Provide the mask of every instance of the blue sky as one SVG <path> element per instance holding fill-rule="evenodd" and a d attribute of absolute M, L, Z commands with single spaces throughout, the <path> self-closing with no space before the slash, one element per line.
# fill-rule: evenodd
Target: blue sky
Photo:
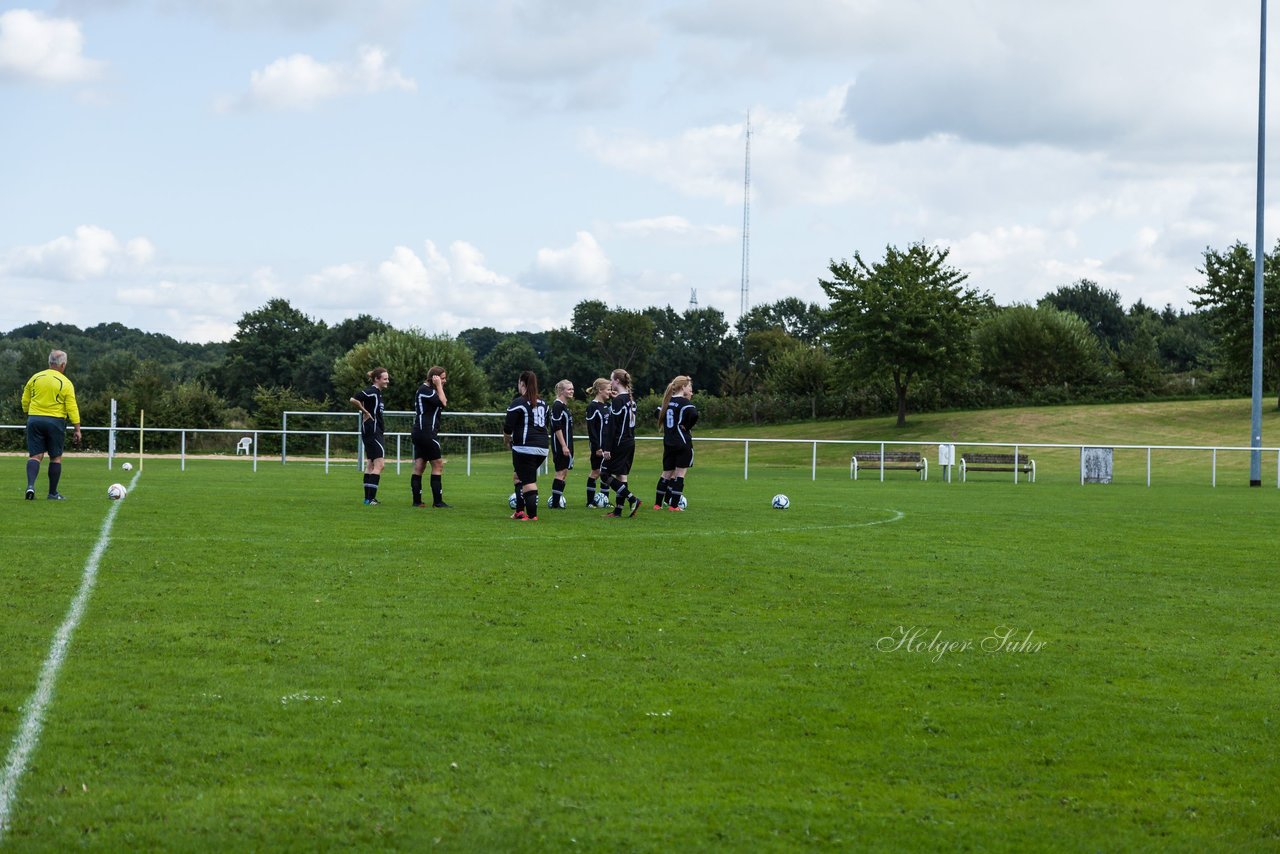
<path fill-rule="evenodd" d="M 832 258 L 879 257 L 886 245 L 922 241 L 951 248 L 951 262 L 1003 304 L 1031 300 L 1082 277 L 1133 300 L 1186 307 L 1204 249 L 1254 239 L 1258 4 L 1144 1 L 1031 4 L 1009 0 L 683 0 L 468 0 L 65 0 L 0 7 L 0 332 L 38 319 L 91 325 L 112 320 L 192 341 L 227 340 L 241 315 L 278 295 L 326 322 L 368 312 L 403 327 L 454 333 L 471 326 L 537 330 L 566 325 L 573 305 L 589 297 L 626 307 L 699 303 L 738 317 L 741 270 L 744 136 L 747 112 L 752 123 L 750 296 L 753 304 L 790 296 L 822 302 L 818 281 Z"/>

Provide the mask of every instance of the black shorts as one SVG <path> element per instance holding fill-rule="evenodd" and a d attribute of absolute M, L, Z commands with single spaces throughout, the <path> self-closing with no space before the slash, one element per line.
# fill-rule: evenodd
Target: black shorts
<path fill-rule="evenodd" d="M 671 471 L 675 469 L 686 469 L 692 467 L 694 455 L 692 446 L 684 447 L 664 445 L 662 471 Z"/>
<path fill-rule="evenodd" d="M 516 476 L 522 484 L 535 484 L 537 480 L 537 472 L 546 460 L 545 456 L 512 451 L 513 468 Z"/>
<path fill-rule="evenodd" d="M 414 458 L 429 461 L 434 461 L 442 458 L 442 447 L 437 437 L 414 433 L 413 438 Z"/>
<path fill-rule="evenodd" d="M 365 456 L 367 460 L 374 460 L 384 458 L 385 454 L 384 438 L 382 433 L 362 433 L 362 440 Z"/>
<path fill-rule="evenodd" d="M 635 448 L 634 444 L 629 444 L 613 450 L 609 459 L 602 462 L 602 470 L 607 470 L 610 475 L 617 476 L 629 475 L 633 462 Z"/>
<path fill-rule="evenodd" d="M 596 445 L 592 445 L 590 449 L 590 465 L 592 469 L 597 470 L 601 468 L 602 464 L 602 450 L 600 446 Z"/>
<path fill-rule="evenodd" d="M 564 455 L 555 451 L 552 456 L 552 467 L 553 471 L 561 471 L 573 468 L 573 455 Z"/>
<path fill-rule="evenodd" d="M 66 424 L 64 419 L 51 416 L 33 415 L 28 417 L 26 429 L 26 438 L 29 456 L 33 457 L 47 453 L 50 457 L 57 458 L 63 456 Z"/>

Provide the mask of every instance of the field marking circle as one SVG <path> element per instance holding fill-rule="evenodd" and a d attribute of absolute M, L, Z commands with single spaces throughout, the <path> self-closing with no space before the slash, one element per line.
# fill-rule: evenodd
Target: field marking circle
<path fill-rule="evenodd" d="M 732 530 L 722 529 L 709 530 L 701 529 L 634 530 L 628 527 L 625 533 L 628 538 L 648 536 L 670 537 L 674 534 L 682 537 L 689 536 L 709 536 L 775 534 L 804 531 L 835 530 L 877 526 L 899 522 L 906 518 L 905 512 L 890 508 L 873 508 L 893 515 L 888 518 L 835 524 L 815 525 L 804 525 L 788 527 L 767 527 Z M 551 540 L 581 537 L 581 530 L 576 530 L 571 533 L 558 531 L 547 534 L 540 531 L 530 532 L 530 536 Z M 623 525 L 627 522 L 626 518 L 612 522 L 604 519 L 605 514 L 601 514 L 601 521 L 608 525 Z M 512 536 L 511 539 L 526 539 L 522 531 L 520 535 Z"/>

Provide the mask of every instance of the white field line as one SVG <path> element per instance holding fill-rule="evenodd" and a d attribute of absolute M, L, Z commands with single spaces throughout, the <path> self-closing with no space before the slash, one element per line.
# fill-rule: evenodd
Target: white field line
<path fill-rule="evenodd" d="M 9 827 L 17 790 L 30 758 L 37 748 L 46 711 L 52 699 L 56 681 L 70 644 L 72 635 L 82 618 L 95 583 L 100 561 L 110 541 L 110 532 L 122 501 L 113 501 L 101 528 L 99 537 L 86 563 L 80 587 L 63 622 L 56 633 L 50 650 L 41 670 L 36 689 L 27 703 L 19 731 L 15 737 L 0 780 L 0 844 Z M 134 476 L 128 488 L 131 493 L 142 473 L 138 472 Z"/>

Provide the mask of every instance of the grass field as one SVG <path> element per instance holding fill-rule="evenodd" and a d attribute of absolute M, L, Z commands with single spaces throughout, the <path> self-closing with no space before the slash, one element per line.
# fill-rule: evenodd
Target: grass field
<path fill-rule="evenodd" d="M 733 451 L 707 453 L 688 478 L 689 511 L 611 522 L 576 506 L 531 524 L 508 521 L 509 466 L 501 458 L 478 459 L 472 478 L 446 470 L 447 512 L 408 507 L 408 473 L 383 475 L 383 507 L 362 507 L 356 471 L 224 461 L 148 460 L 133 492 L 117 506 L 100 497 L 114 478 L 100 461 L 71 461 L 63 480 L 68 503 L 23 502 L 15 490 L 0 512 L 0 546 L 10 558 L 0 578 L 0 740 L 14 738 L 112 505 L 118 508 L 89 603 L 71 641 L 0 846 L 15 851 L 95 847 L 117 850 L 850 850 L 1274 850 L 1280 847 L 1280 794 L 1276 789 L 1280 656 L 1268 636 L 1278 610 L 1274 538 L 1280 489 L 1247 489 L 1236 476 L 1214 490 L 1196 467 L 1151 489 L 1131 482 L 1081 488 L 1069 475 L 1016 486 L 997 475 L 950 485 L 897 472 L 886 481 L 848 481 L 846 453 L 810 480 L 808 452 L 754 462 L 747 482 Z M 657 464 L 643 444 L 635 480 L 649 500 Z M 771 511 L 768 498 L 781 490 L 793 499 L 790 511 Z"/>

